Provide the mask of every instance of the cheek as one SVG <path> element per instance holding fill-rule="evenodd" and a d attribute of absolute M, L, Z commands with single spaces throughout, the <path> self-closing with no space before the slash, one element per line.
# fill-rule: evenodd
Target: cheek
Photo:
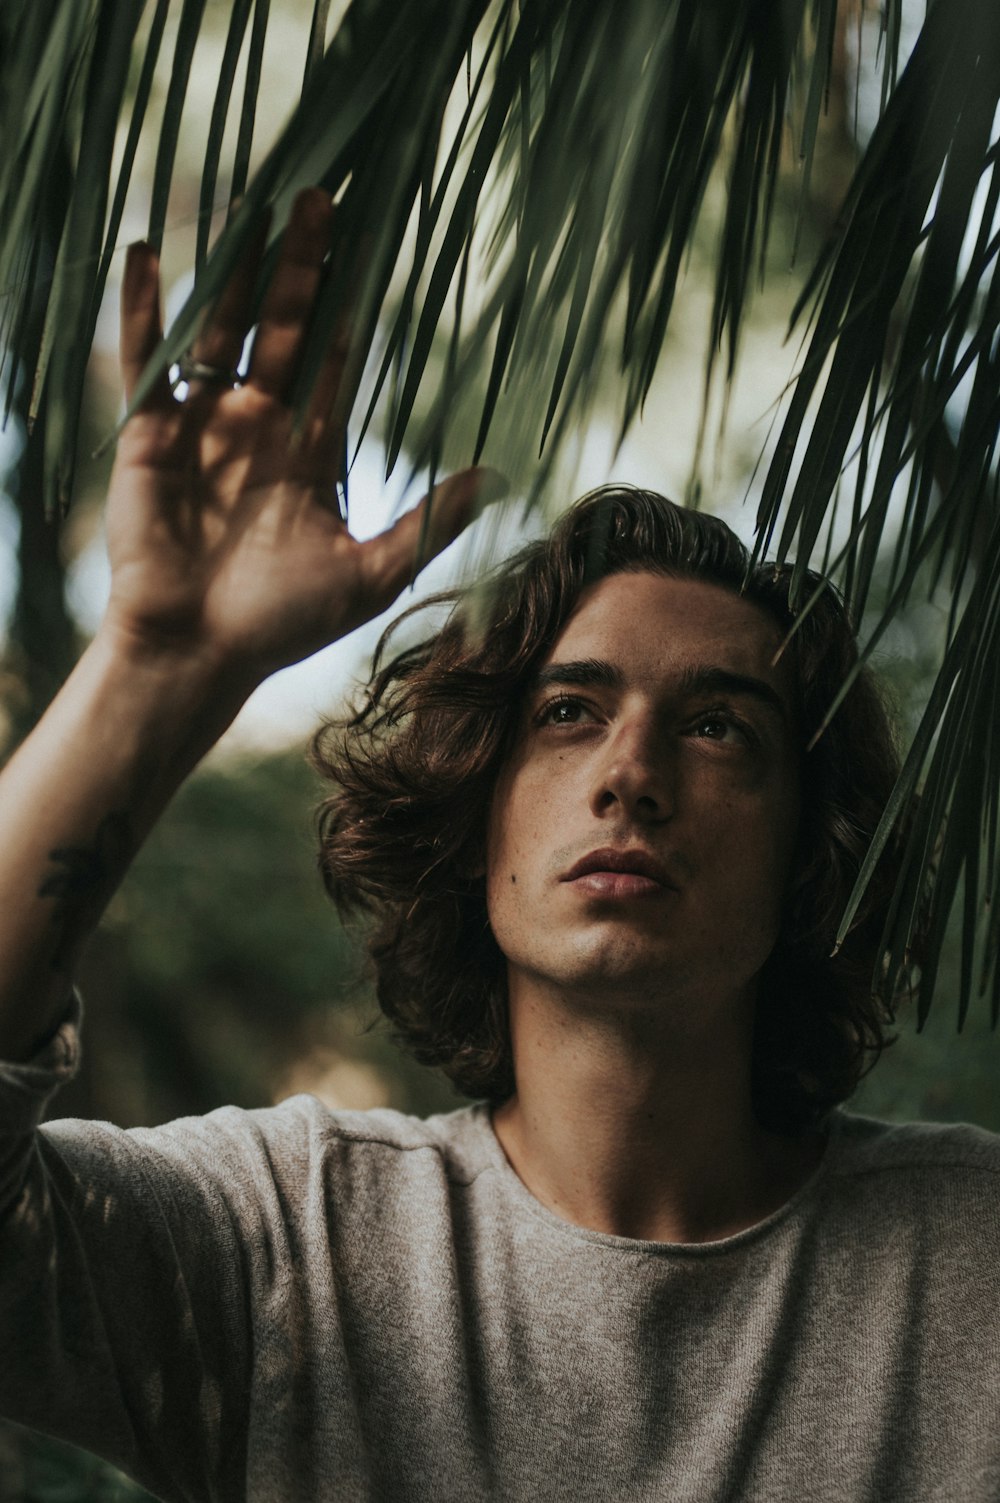
<path fill-rule="evenodd" d="M 498 822 L 492 833 L 486 873 L 486 903 L 488 920 L 495 941 L 507 960 L 515 957 L 530 925 L 531 913 L 538 904 L 532 904 L 529 895 L 529 877 L 512 846 L 509 829 L 504 822 Z"/>
<path fill-rule="evenodd" d="M 495 908 L 517 892 L 519 860 L 518 853 L 520 838 L 516 814 L 517 800 L 512 798 L 516 778 L 509 773 L 498 778 L 491 806 L 487 829 L 486 860 L 486 897 L 491 919 Z"/>
<path fill-rule="evenodd" d="M 749 808 L 738 799 L 720 802 L 716 809 L 709 858 L 713 877 L 720 892 L 728 894 L 730 904 L 737 904 L 763 917 L 782 912 L 798 846 L 799 828 L 799 805 L 797 797 L 793 796 L 756 801 Z"/>
<path fill-rule="evenodd" d="M 487 845 L 488 870 L 494 870 L 499 874 L 501 868 L 517 868 L 518 864 L 540 853 L 552 839 L 552 821 L 550 815 L 559 780 L 540 775 L 537 769 L 514 766 L 501 775 L 497 782 L 492 801 L 488 824 Z M 509 870 L 505 878 L 509 882 Z"/>
<path fill-rule="evenodd" d="M 551 862 L 556 833 L 550 816 L 553 805 L 551 784 L 535 775 L 535 770 L 514 767 L 502 774 L 496 785 L 487 828 L 486 869 L 486 900 L 489 919 L 495 937 L 506 954 L 522 932 L 530 928 L 544 893 L 546 871 Z"/>
<path fill-rule="evenodd" d="M 775 870 L 781 874 L 783 887 L 786 888 L 798 856 L 803 830 L 802 803 L 797 776 L 793 777 L 785 797 L 780 803 L 773 822 L 774 856 Z"/>

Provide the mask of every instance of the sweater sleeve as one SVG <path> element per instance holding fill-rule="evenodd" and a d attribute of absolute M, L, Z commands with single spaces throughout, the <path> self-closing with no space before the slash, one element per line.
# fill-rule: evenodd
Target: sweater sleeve
<path fill-rule="evenodd" d="M 241 1498 L 245 1485 L 246 1407 L 252 1339 L 249 1260 L 259 1197 L 251 1155 L 234 1142 L 233 1132 L 202 1118 L 150 1130 L 124 1131 L 103 1123 L 66 1120 L 39 1127 L 48 1100 L 77 1067 L 79 1006 L 76 1000 L 60 1029 L 32 1061 L 0 1068 L 0 1414 L 102 1455 L 165 1500 Z"/>

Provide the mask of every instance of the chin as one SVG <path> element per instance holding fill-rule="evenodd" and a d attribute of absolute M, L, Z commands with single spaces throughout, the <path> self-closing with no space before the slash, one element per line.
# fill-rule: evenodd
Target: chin
<path fill-rule="evenodd" d="M 644 946 L 623 944 L 620 940 L 584 948 L 583 952 L 567 957 L 566 964 L 560 968 L 557 961 L 550 971 L 550 978 L 574 989 L 607 993 L 608 989 L 654 993 L 661 996 L 677 987 L 686 968 L 678 964 L 678 957 L 650 952 Z"/>

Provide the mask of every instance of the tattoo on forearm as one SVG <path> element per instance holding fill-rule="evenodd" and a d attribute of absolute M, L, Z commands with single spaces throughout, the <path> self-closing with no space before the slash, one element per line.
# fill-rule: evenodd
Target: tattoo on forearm
<path fill-rule="evenodd" d="M 49 852 L 49 860 L 58 868 L 43 879 L 38 891 L 40 898 L 55 898 L 52 920 L 57 934 L 51 960 L 53 970 L 68 972 L 80 944 L 91 925 L 95 923 L 122 874 L 134 850 L 134 841 L 128 817 L 122 812 L 112 812 L 102 820 L 91 847 L 60 847 Z"/>

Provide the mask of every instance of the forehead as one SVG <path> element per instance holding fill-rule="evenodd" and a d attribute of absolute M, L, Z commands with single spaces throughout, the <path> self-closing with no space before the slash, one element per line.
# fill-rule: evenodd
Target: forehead
<path fill-rule="evenodd" d="M 759 606 L 723 586 L 706 581 L 640 572 L 611 575 L 585 589 L 545 660 L 546 664 L 591 658 L 611 659 L 637 677 L 663 678 L 696 667 L 712 667 L 761 678 L 778 689 L 790 704 L 794 699 L 794 686 L 787 660 L 773 661 L 784 636 L 777 622 Z"/>

